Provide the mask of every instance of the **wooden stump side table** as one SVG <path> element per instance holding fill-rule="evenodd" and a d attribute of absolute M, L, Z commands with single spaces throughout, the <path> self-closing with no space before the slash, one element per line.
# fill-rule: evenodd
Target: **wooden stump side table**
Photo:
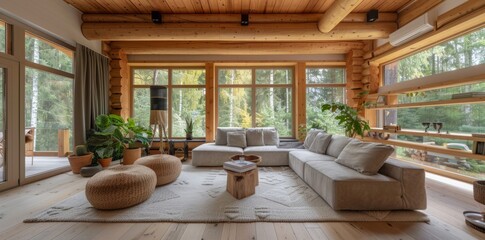
<path fill-rule="evenodd" d="M 257 177 L 257 168 L 249 171 L 241 173 L 234 172 L 226 169 L 227 175 L 227 185 L 226 190 L 233 196 L 237 199 L 241 199 L 249 196 L 255 194 L 255 188 L 258 182 Z"/>
<path fill-rule="evenodd" d="M 230 158 L 232 161 L 236 161 L 241 159 L 252 162 L 256 164 L 258 164 L 262 162 L 262 158 L 260 156 L 256 155 L 234 155 Z M 255 185 L 258 186 L 259 184 L 259 175 L 258 168 L 256 168 L 255 175 L 256 175 L 254 179 L 255 179 Z"/>

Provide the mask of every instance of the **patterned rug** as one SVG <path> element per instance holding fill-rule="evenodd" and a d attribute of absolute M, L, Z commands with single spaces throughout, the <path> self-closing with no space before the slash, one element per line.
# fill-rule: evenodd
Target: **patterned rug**
<path fill-rule="evenodd" d="M 256 194 L 240 200 L 236 199 L 226 191 L 226 172 L 219 168 L 197 168 L 190 166 L 184 166 L 182 173 L 176 181 L 166 186 L 157 187 L 150 199 L 136 206 L 126 209 L 105 211 L 92 208 L 82 192 L 57 204 L 42 212 L 35 217 L 23 221 L 26 222 L 192 222 L 293 222 L 326 221 L 342 222 L 349 221 L 430 221 L 424 213 L 417 211 L 335 211 L 288 167 L 263 167 L 259 169 L 260 182 L 256 189 Z"/>

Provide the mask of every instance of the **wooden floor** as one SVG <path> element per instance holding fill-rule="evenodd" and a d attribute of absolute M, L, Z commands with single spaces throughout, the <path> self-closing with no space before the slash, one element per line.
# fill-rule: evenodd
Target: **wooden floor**
<path fill-rule="evenodd" d="M 430 223 L 357 222 L 351 223 L 328 222 L 324 223 L 256 223 L 234 224 L 188 224 L 166 223 L 34 223 L 25 224 L 21 221 L 58 202 L 83 190 L 87 179 L 71 173 L 66 173 L 48 179 L 0 193 L 0 239 L 120 239 L 202 239 L 207 240 L 230 239 L 343 239 L 441 239 L 485 239 L 485 235 L 470 228 L 464 223 L 462 212 L 466 210 L 483 210 L 482 206 L 473 200 L 471 185 L 459 182 L 427 173 L 427 182 L 428 208 L 426 212 L 431 219 Z"/>

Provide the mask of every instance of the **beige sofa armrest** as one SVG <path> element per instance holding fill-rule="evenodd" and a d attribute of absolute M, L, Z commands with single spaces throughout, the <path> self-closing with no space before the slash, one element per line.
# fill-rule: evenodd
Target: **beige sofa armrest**
<path fill-rule="evenodd" d="M 403 195 L 402 197 L 404 206 L 405 206 L 411 209 L 426 209 L 427 203 L 425 184 L 425 171 L 421 168 L 405 162 L 390 158 L 389 158 L 382 167 L 379 171 L 379 173 L 395 179 L 401 182 L 402 191 Z"/>

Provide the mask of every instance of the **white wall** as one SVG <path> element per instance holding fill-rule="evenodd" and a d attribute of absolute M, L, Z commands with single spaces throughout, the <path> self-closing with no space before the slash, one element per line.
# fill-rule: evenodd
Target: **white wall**
<path fill-rule="evenodd" d="M 81 26 L 82 22 L 81 17 L 81 12 L 76 9 L 62 0 L 0 0 L 0 12 L 6 15 L 40 30 L 48 33 L 65 42 L 74 46 L 78 42 L 100 53 L 101 53 L 101 41 L 89 41 L 81 34 Z"/>

